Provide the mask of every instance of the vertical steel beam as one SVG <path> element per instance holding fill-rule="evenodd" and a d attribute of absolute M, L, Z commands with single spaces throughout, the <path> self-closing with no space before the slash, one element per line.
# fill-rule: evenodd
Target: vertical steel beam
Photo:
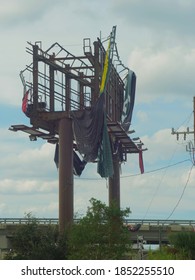
<path fill-rule="evenodd" d="M 54 112 L 55 108 L 54 105 L 55 107 L 54 102 L 54 69 L 51 65 L 49 68 L 50 76 L 49 74 L 50 86 L 50 109 L 49 107 L 50 111 L 49 109 L 50 112 Z"/>
<path fill-rule="evenodd" d="M 66 104 L 65 105 L 65 109 L 66 111 L 70 111 L 71 109 L 71 82 L 70 78 L 68 74 L 66 74 L 65 79 L 65 100 Z M 68 65 L 66 65 L 66 68 L 68 69 L 71 67 Z"/>
<path fill-rule="evenodd" d="M 38 107 L 38 45 L 34 45 L 33 48 L 33 114 L 35 117 Z"/>
<path fill-rule="evenodd" d="M 72 121 L 70 118 L 62 118 L 59 123 L 59 230 L 60 234 L 63 234 L 66 228 L 72 223 L 73 219 L 73 142 Z"/>
<path fill-rule="evenodd" d="M 100 73 L 100 65 L 99 58 L 100 52 L 99 45 L 98 41 L 95 41 L 94 44 L 94 72 L 95 70 L 94 78 L 93 83 L 94 81 L 94 92 L 93 90 L 91 100 L 93 106 L 95 102 L 98 99 L 100 86 L 100 81 L 99 77 Z"/>
<path fill-rule="evenodd" d="M 120 209 L 120 172 L 119 159 L 117 154 L 115 155 L 113 155 L 113 164 L 114 172 L 113 177 L 109 177 L 109 204 L 110 206 L 113 202 L 116 203 L 116 207 L 117 205 Z"/>
<path fill-rule="evenodd" d="M 79 109 L 84 109 L 84 104 L 85 106 L 84 99 L 84 87 L 82 82 L 80 81 L 78 81 L 79 95 Z M 81 78 L 82 80 L 83 78 L 83 72 L 80 72 L 79 75 Z"/>

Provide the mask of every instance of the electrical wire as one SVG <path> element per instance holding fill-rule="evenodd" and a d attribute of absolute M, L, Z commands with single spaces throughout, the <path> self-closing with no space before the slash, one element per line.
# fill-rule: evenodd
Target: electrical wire
<path fill-rule="evenodd" d="M 153 201 L 155 197 L 156 196 L 159 189 L 164 179 L 167 172 L 168 167 L 167 169 L 166 167 L 163 172 L 159 182 L 157 186 L 156 187 L 155 191 L 151 199 L 145 214 L 143 219 L 145 219 L 149 211 Z M 176 152 L 178 146 L 176 146 L 171 157 L 169 161 L 169 163 L 171 163 Z"/>
<path fill-rule="evenodd" d="M 190 122 L 193 112 L 193 110 L 190 114 L 182 123 L 175 131 L 177 132 L 180 128 L 180 127 L 186 123 L 186 125 Z"/>
<path fill-rule="evenodd" d="M 166 166 L 151 170 L 143 172 L 145 173 L 143 174 L 138 173 L 136 174 L 132 174 L 119 177 L 122 179 L 136 176 L 144 176 L 144 174 L 147 174 L 160 171 L 161 170 L 169 168 L 183 163 L 188 161 L 192 161 L 189 159 L 185 159 L 187 160 L 180 161 L 173 164 L 168 165 Z M 75 177 L 75 179 L 80 180 L 101 180 L 104 178 L 89 178 Z"/>
<path fill-rule="evenodd" d="M 144 220 L 145 219 L 147 215 L 153 201 L 160 186 L 162 182 L 163 181 L 167 171 L 167 167 L 166 167 L 164 172 L 156 189 L 151 200 L 144 216 Z M 190 122 L 193 112 L 190 113 L 190 114 L 182 123 L 176 130 L 177 131 L 179 130 L 182 125 L 187 124 Z M 193 158 L 191 153 L 190 152 L 191 161 L 193 164 L 194 165 L 195 165 L 194 154 L 194 148 L 193 151 Z M 169 162 L 171 162 L 176 151 L 176 148 L 175 150 Z"/>
<path fill-rule="evenodd" d="M 151 170 L 143 172 L 145 173 L 143 174 L 139 174 L 141 173 L 134 174 L 123 176 L 120 178 L 124 178 L 136 176 L 144 176 L 142 175 L 147 174 L 160 171 L 161 170 L 169 168 L 185 162 L 190 161 L 190 159 L 185 159 L 187 160 L 180 161 L 173 164 L 168 165 L 166 166 Z"/>
<path fill-rule="evenodd" d="M 182 192 L 180 197 L 175 206 L 170 214 L 166 219 L 167 220 L 172 216 L 178 206 L 182 199 L 187 186 L 190 179 L 192 170 L 194 165 L 192 164 L 191 168 L 190 166 L 190 171 L 189 171 L 187 179 Z"/>

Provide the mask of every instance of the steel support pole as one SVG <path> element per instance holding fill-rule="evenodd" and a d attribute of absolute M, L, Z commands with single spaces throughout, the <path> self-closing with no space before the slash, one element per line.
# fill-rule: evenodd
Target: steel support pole
<path fill-rule="evenodd" d="M 120 209 L 120 172 L 119 159 L 117 154 L 115 155 L 113 155 L 113 166 L 114 172 L 113 177 L 109 177 L 109 205 L 114 202 Z"/>
<path fill-rule="evenodd" d="M 69 118 L 62 118 L 59 123 L 59 230 L 60 234 L 63 234 L 65 230 L 73 221 L 73 143 L 72 120 Z"/>

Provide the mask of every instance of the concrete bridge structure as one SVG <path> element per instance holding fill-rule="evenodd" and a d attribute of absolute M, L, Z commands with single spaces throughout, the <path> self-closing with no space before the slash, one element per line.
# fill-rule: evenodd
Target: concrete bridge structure
<path fill-rule="evenodd" d="M 157 244 L 160 245 L 169 243 L 168 237 L 170 233 L 184 231 L 195 231 L 195 220 L 160 220 L 154 219 L 156 220 L 144 219 L 145 220 L 139 219 L 127 219 L 124 224 L 130 228 L 138 224 L 141 225 L 138 231 L 130 231 L 130 238 L 134 244 L 139 244 L 143 242 L 147 244 Z M 5 253 L 11 249 L 11 238 L 13 235 L 13 233 L 19 225 L 28 223 L 30 219 L 24 218 L 0 218 L 0 260 Z M 58 226 L 58 219 L 52 218 L 45 218 L 41 219 L 36 219 L 37 223 L 43 226 L 54 225 Z M 77 222 L 77 220 L 74 221 Z"/>

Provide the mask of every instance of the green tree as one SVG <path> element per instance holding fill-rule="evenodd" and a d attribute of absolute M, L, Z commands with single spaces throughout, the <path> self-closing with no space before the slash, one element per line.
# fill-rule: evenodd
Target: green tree
<path fill-rule="evenodd" d="M 195 260 L 195 232 L 188 232 L 182 231 L 184 232 L 172 233 L 169 235 L 169 239 L 170 245 L 168 246 L 163 246 L 161 249 L 153 251 L 149 251 L 148 256 L 149 259 L 164 260 Z"/>
<path fill-rule="evenodd" d="M 100 259 L 120 259 L 124 258 L 125 254 L 130 251 L 130 234 L 128 230 L 124 225 L 124 219 L 130 212 L 129 207 L 124 210 L 120 210 L 114 203 L 109 207 L 100 201 L 93 198 L 90 201 L 91 206 L 87 210 L 86 216 L 80 219 L 78 223 L 72 225 L 68 232 L 68 259 L 87 259 L 91 260 Z"/>
<path fill-rule="evenodd" d="M 183 232 L 175 233 L 170 235 L 170 243 L 173 245 L 176 252 L 180 259 L 182 259 L 195 260 L 195 232 L 185 232 L 185 231 Z"/>
<path fill-rule="evenodd" d="M 31 216 L 31 214 L 27 214 L 26 218 L 28 219 L 26 224 L 18 225 L 17 229 L 13 235 L 12 242 L 12 250 L 7 254 L 5 258 L 8 259 L 33 260 L 66 259 L 66 243 L 64 237 L 59 238 L 58 232 L 58 228 L 54 225 L 42 225 L 38 224 L 37 219 Z"/>

